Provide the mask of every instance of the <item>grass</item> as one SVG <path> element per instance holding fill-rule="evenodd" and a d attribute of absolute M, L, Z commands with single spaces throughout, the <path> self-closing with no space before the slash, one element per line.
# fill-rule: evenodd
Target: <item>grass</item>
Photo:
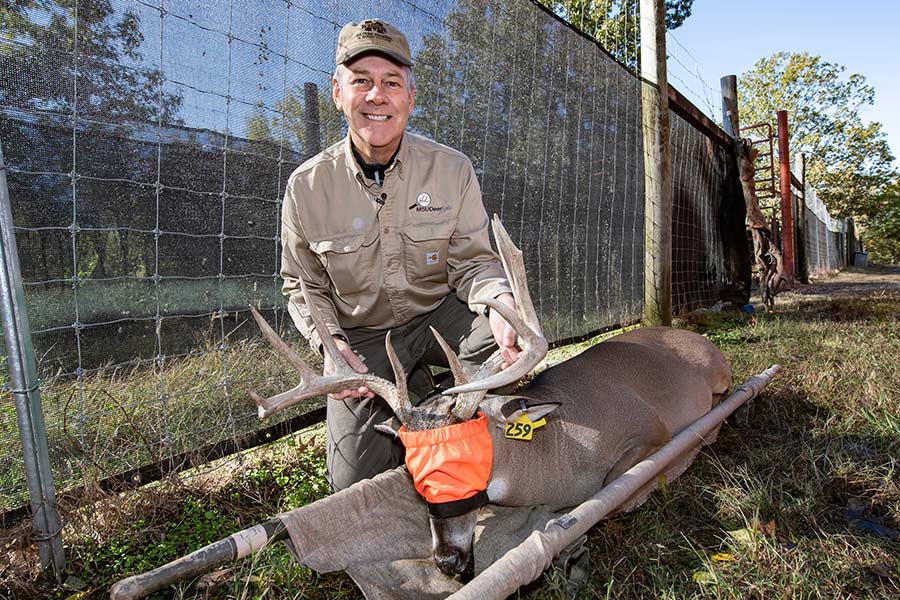
<path fill-rule="evenodd" d="M 750 408 L 747 424 L 724 426 L 716 443 L 704 449 L 687 473 L 657 492 L 638 510 L 606 520 L 589 533 L 590 578 L 576 598 L 735 598 L 900 598 L 900 539 L 895 538 L 900 518 L 900 291 L 857 295 L 823 293 L 780 295 L 775 313 L 760 312 L 754 319 L 740 313 L 693 313 L 679 323 L 709 336 L 727 356 L 738 384 L 778 361 L 783 371 Z M 175 478 L 71 512 L 65 535 L 70 571 L 84 583 L 82 590 L 42 588 L 29 578 L 35 560 L 18 531 L 8 531 L 2 540 L 6 561 L 0 563 L 0 598 L 105 598 L 110 584 L 123 576 L 156 566 L 230 533 L 328 494 L 324 476 L 322 427 L 206 467 L 204 472 Z M 280 544 L 190 587 L 187 583 L 157 598 L 358 598 L 359 592 L 344 574 L 318 575 L 295 564 Z M 565 578 L 552 571 L 517 595 L 530 600 L 565 598 Z M 591 342 L 555 351 L 554 361 L 581 350 Z"/>

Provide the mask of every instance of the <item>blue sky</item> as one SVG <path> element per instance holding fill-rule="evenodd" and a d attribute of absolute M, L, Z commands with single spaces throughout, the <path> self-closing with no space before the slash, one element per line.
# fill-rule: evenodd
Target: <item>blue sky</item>
<path fill-rule="evenodd" d="M 717 122 L 721 120 L 719 78 L 728 74 L 740 75 L 751 68 L 758 59 L 780 51 L 796 52 L 805 51 L 846 67 L 848 73 L 860 73 L 875 90 L 875 105 L 861 114 L 862 120 L 881 122 L 895 158 L 895 167 L 900 165 L 900 91 L 900 2 L 885 0 L 858 0 L 854 2 L 831 0 L 757 0 L 753 1 L 711 0 L 695 0 L 692 14 L 681 27 L 671 32 L 668 42 L 670 82 L 708 113 L 712 102 Z"/>

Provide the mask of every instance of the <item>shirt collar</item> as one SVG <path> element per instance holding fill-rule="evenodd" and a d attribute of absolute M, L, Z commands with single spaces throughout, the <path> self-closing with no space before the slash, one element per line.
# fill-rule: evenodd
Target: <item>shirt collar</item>
<path fill-rule="evenodd" d="M 399 149 L 392 165 L 387 169 L 386 173 L 392 173 L 395 169 L 401 180 L 405 180 L 404 167 L 409 155 L 409 133 L 405 131 Z M 344 152 L 346 161 L 354 177 L 365 183 L 366 177 L 354 156 L 349 131 L 344 140 Z"/>

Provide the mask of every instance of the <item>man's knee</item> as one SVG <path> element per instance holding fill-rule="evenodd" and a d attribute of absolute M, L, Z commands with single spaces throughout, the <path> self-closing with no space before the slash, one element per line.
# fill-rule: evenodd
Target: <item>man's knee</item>
<path fill-rule="evenodd" d="M 390 436 L 374 429 L 374 425 L 390 419 L 393 414 L 382 399 L 376 397 L 357 401 L 329 401 L 327 420 L 327 452 L 326 459 L 329 482 L 335 490 L 343 489 L 362 479 L 366 479 L 402 464 L 404 455 L 403 446 Z"/>
<path fill-rule="evenodd" d="M 334 491 L 339 491 L 348 487 L 361 480 L 371 478 L 378 474 L 403 464 L 403 449 L 389 439 L 387 444 L 374 443 L 368 446 L 358 455 L 354 456 L 354 450 L 348 451 L 339 445 L 329 447 L 327 456 L 328 480 Z"/>

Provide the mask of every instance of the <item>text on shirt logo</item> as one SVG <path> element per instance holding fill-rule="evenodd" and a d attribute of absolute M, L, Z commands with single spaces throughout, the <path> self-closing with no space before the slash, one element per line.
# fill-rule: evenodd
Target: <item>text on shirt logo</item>
<path fill-rule="evenodd" d="M 439 252 L 428 252 L 425 256 L 426 260 L 426 264 L 431 265 L 438 264 L 439 260 Z"/>

